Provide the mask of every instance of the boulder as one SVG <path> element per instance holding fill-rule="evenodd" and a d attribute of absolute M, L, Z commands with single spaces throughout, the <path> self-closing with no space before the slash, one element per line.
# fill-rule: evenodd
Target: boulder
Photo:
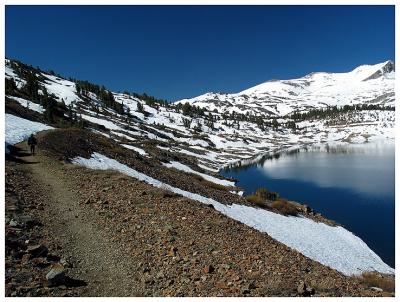
<path fill-rule="evenodd" d="M 383 289 L 382 289 L 378 287 L 370 287 L 371 290 L 378 292 L 383 292 Z"/>
<path fill-rule="evenodd" d="M 171 247 L 168 253 L 168 256 L 172 257 L 176 255 L 177 251 L 177 248 L 175 247 Z"/>
<path fill-rule="evenodd" d="M 297 288 L 297 292 L 300 296 L 309 297 L 315 294 L 315 290 L 309 286 L 308 287 L 304 281 L 300 281 L 298 286 Z"/>
<path fill-rule="evenodd" d="M 17 227 L 18 226 L 18 222 L 12 219 L 9 223 L 9 226 L 13 227 Z"/>
<path fill-rule="evenodd" d="M 50 263 L 48 262 L 46 258 L 40 257 L 36 258 L 35 257 L 32 261 L 32 264 L 38 267 L 44 268 L 49 266 Z"/>
<path fill-rule="evenodd" d="M 35 226 L 39 226 L 41 225 L 40 221 L 35 218 L 31 217 L 31 216 L 24 215 L 19 217 L 20 222 L 26 226 L 27 228 L 31 228 Z"/>
<path fill-rule="evenodd" d="M 306 214 L 312 214 L 313 212 L 313 211 L 309 206 L 305 204 L 305 205 L 302 206 L 302 211 Z"/>
<path fill-rule="evenodd" d="M 300 295 L 304 295 L 304 294 L 306 290 L 306 283 L 305 285 L 304 281 L 300 281 L 298 286 L 297 289 L 297 293 Z"/>
<path fill-rule="evenodd" d="M 33 257 L 46 256 L 48 252 L 48 251 L 47 247 L 41 244 L 36 244 L 38 245 L 29 245 L 27 248 L 27 252 Z"/>
<path fill-rule="evenodd" d="M 66 280 L 65 271 L 64 267 L 61 263 L 57 263 L 52 265 L 50 271 L 46 274 L 46 278 L 49 282 L 50 286 L 60 285 L 64 283 Z"/>
<path fill-rule="evenodd" d="M 31 254 L 27 253 L 28 254 L 24 254 L 21 259 L 21 263 L 24 264 L 28 263 L 31 257 Z"/>
<path fill-rule="evenodd" d="M 209 274 L 213 273 L 215 269 L 214 268 L 212 265 L 206 265 L 203 269 L 203 271 L 205 274 Z"/>

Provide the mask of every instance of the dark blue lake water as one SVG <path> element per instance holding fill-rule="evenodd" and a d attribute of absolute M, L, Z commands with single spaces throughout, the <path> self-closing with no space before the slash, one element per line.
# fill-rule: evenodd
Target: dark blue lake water
<path fill-rule="evenodd" d="M 360 237 L 388 264 L 394 268 L 395 262 L 395 152 L 394 143 L 379 142 L 356 145 L 345 145 L 327 146 L 305 150 L 298 150 L 293 153 L 282 153 L 274 158 L 266 157 L 253 164 L 224 170 L 221 174 L 238 180 L 237 185 L 245 190 L 245 195 L 250 194 L 260 187 L 264 187 L 271 191 L 275 191 L 285 198 L 307 204 L 328 218 L 337 222 Z"/>

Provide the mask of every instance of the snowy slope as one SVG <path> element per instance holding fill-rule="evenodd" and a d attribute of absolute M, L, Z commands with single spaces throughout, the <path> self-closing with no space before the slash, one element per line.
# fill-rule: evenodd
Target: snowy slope
<path fill-rule="evenodd" d="M 47 79 L 44 81 L 44 85 L 49 93 L 53 94 L 60 100 L 64 101 L 66 105 L 70 105 L 71 103 L 76 102 L 81 100 L 77 94 L 76 89 L 75 83 L 52 75 L 41 73 Z"/>
<path fill-rule="evenodd" d="M 54 129 L 53 127 L 40 123 L 21 118 L 10 114 L 5 114 L 5 138 L 6 152 L 8 152 L 7 146 L 16 144 L 27 139 L 30 134 L 39 132 L 45 130 Z"/>
<path fill-rule="evenodd" d="M 216 108 L 221 111 L 234 111 L 244 113 L 250 112 L 255 113 L 264 113 L 282 116 L 297 110 L 301 111 L 313 108 L 323 108 L 327 106 L 338 106 L 359 104 L 363 103 L 382 104 L 389 106 L 394 106 L 394 86 L 395 78 L 394 63 L 389 61 L 373 65 L 362 65 L 347 73 L 331 73 L 319 72 L 310 74 L 298 79 L 269 81 L 237 93 L 231 94 L 208 93 L 194 98 L 181 100 L 176 103 L 189 103 L 212 111 Z"/>
<path fill-rule="evenodd" d="M 283 81 L 272 81 L 264 83 L 236 94 L 219 94 L 209 93 L 187 101 L 194 104 L 208 109 L 203 116 L 193 118 L 185 115 L 173 105 L 151 107 L 143 100 L 128 94 L 113 92 L 115 101 L 123 105 L 124 115 L 118 113 L 110 107 L 104 107 L 98 95 L 85 90 L 84 97 L 77 93 L 75 83 L 65 79 L 38 71 L 36 76 L 49 93 L 55 95 L 56 100 L 72 106 L 79 118 L 96 126 L 97 130 L 90 127 L 93 131 L 114 139 L 119 143 L 125 144 L 129 141 L 153 140 L 164 143 L 170 143 L 180 147 L 167 148 L 173 152 L 195 157 L 205 170 L 214 171 L 225 165 L 255 156 L 260 153 L 271 152 L 287 148 L 312 144 L 338 141 L 361 142 L 385 138 L 394 139 L 394 111 L 362 111 L 343 114 L 336 120 L 309 120 L 296 123 L 299 130 L 291 130 L 283 126 L 277 129 L 270 127 L 262 127 L 250 121 L 238 121 L 230 117 L 223 117 L 223 113 L 235 111 L 239 113 L 251 112 L 262 114 L 267 123 L 269 116 L 284 115 L 298 109 L 308 109 L 324 107 L 328 104 L 337 105 L 361 103 L 367 103 L 373 100 L 381 104 L 394 105 L 394 64 L 389 61 L 375 65 L 363 65 L 348 73 L 313 73 L 299 79 Z M 6 61 L 6 78 L 12 78 L 20 90 L 27 82 L 18 76 L 20 63 Z M 8 98 L 16 101 L 24 107 L 42 114 L 44 110 L 37 100 L 27 100 L 8 95 Z M 214 116 L 213 127 L 207 125 L 206 116 Z M 277 120 L 283 125 L 289 120 L 285 116 Z M 189 128 L 183 124 L 186 119 L 192 120 Z M 195 131 L 196 126 L 200 126 L 201 132 Z M 143 109 L 139 112 L 139 103 Z M 98 127 L 104 127 L 100 132 Z"/>

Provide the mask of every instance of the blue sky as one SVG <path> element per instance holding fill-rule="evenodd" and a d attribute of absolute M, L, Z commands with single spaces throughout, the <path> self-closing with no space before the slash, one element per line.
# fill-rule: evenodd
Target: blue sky
<path fill-rule="evenodd" d="M 146 92 L 157 97 L 172 100 L 196 96 L 209 91 L 222 92 L 237 92 L 271 79 L 286 79 L 298 77 L 314 71 L 344 72 L 362 64 L 373 64 L 395 58 L 394 17 L 394 6 L 6 6 L 6 56 L 45 69 L 51 69 L 62 75 L 90 81 L 116 91 Z"/>

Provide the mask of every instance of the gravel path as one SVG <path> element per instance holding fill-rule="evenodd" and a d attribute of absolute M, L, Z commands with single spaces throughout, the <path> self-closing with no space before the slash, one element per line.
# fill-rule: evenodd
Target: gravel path
<path fill-rule="evenodd" d="M 47 194 L 46 202 L 48 213 L 48 226 L 52 237 L 57 238 L 63 250 L 68 254 L 63 257 L 76 259 L 75 267 L 70 270 L 71 277 L 78 277 L 88 283 L 81 294 L 87 296 L 136 296 L 140 295 L 132 277 L 135 273 L 137 264 L 114 244 L 98 229 L 96 222 L 82 212 L 80 196 L 71 190 L 70 184 L 60 175 L 55 174 L 55 169 L 49 170 L 53 163 L 40 153 L 34 156 L 27 156 L 22 159 L 31 164 L 22 166 L 22 169 L 29 169 L 38 186 L 44 187 Z"/>

